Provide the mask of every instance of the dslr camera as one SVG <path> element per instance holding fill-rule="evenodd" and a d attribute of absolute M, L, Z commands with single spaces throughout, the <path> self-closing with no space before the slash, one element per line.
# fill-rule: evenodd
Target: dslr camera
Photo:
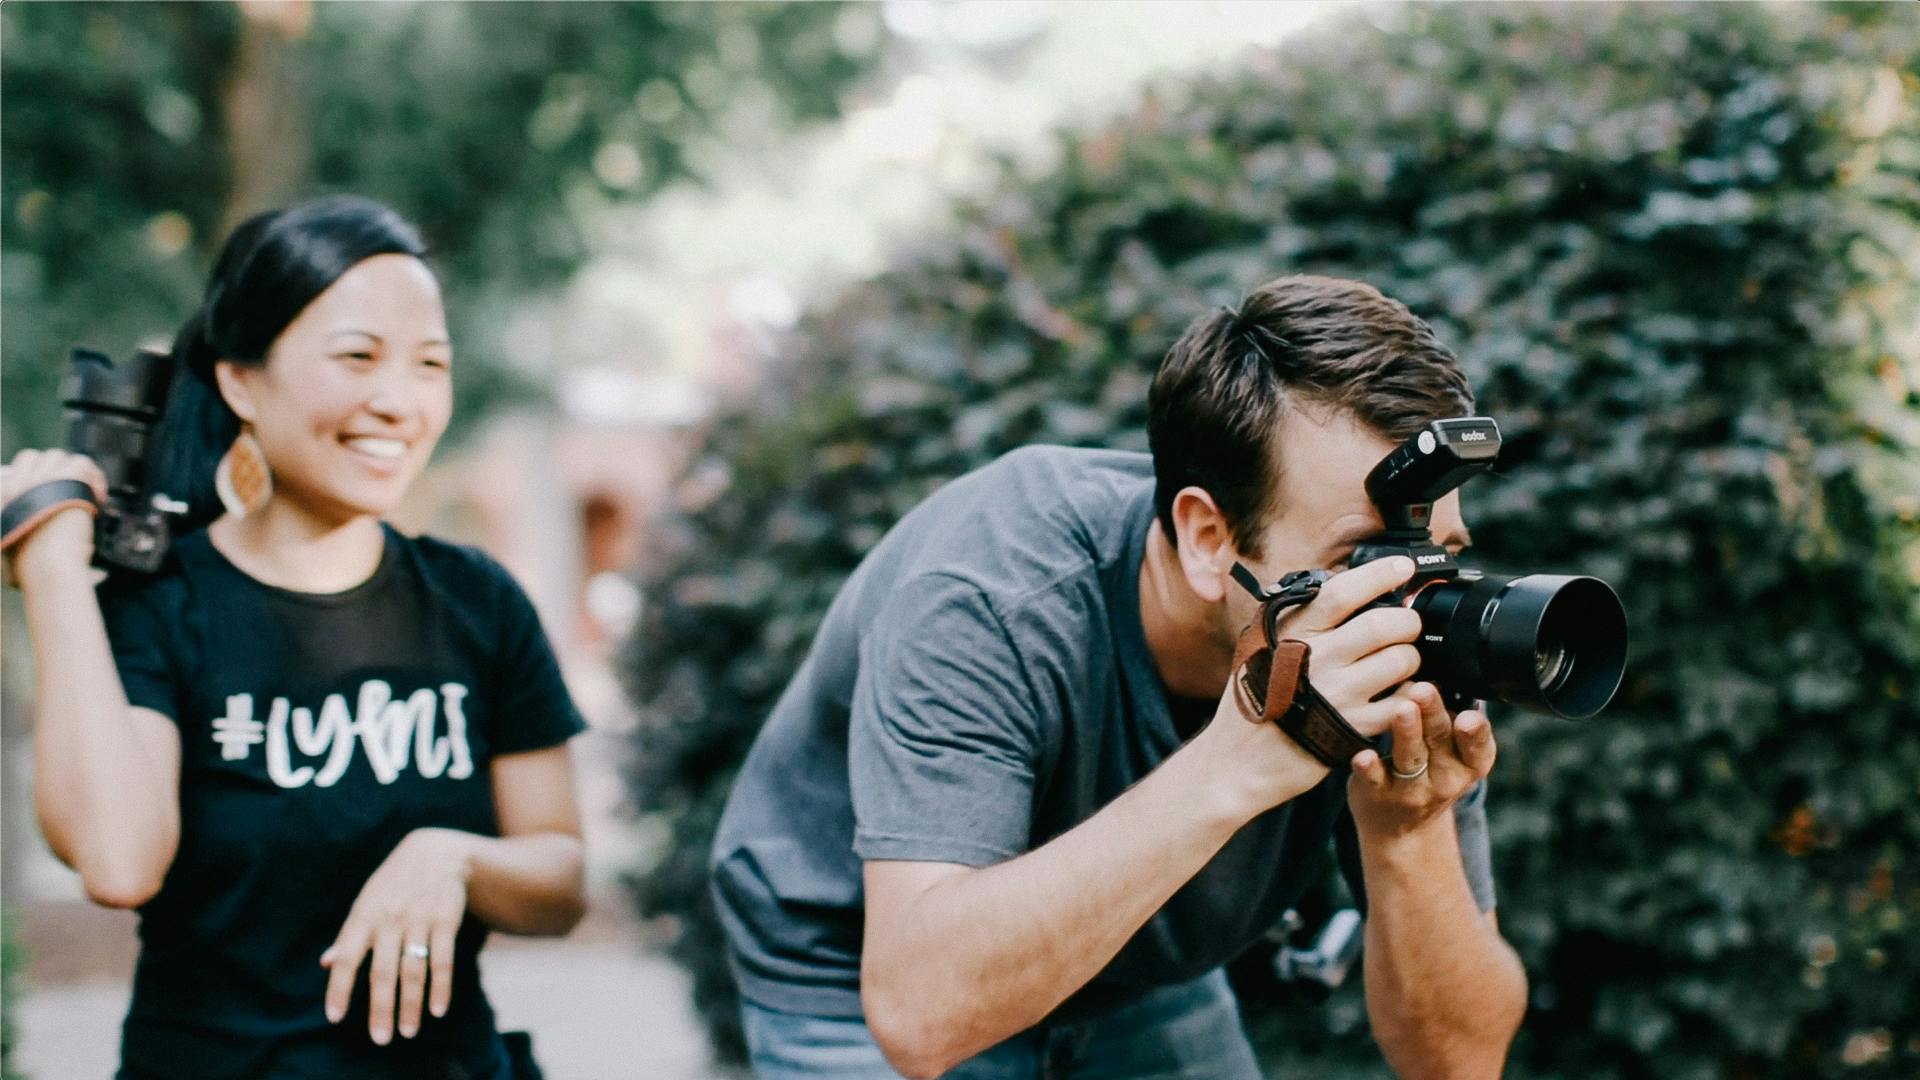
<path fill-rule="evenodd" d="M 1433 421 L 1377 464 L 1366 478 L 1367 493 L 1383 519 L 1385 530 L 1360 542 L 1349 562 L 1350 567 L 1392 556 L 1408 556 L 1417 566 L 1410 582 L 1368 606 L 1409 607 L 1421 616 L 1423 630 L 1416 644 L 1422 661 L 1415 678 L 1436 684 L 1453 712 L 1484 698 L 1572 720 L 1590 719 L 1608 705 L 1623 679 L 1628 637 L 1625 610 L 1613 589 L 1595 577 L 1548 574 L 1496 575 L 1465 568 L 1430 536 L 1433 503 L 1492 465 L 1501 450 L 1501 435 L 1493 418 L 1476 416 Z M 1267 590 L 1242 567 L 1235 565 L 1234 577 L 1263 602 L 1265 617 L 1276 622 L 1288 606 L 1309 601 L 1331 574 L 1318 570 L 1293 572 Z"/>
<path fill-rule="evenodd" d="M 74 347 L 59 393 L 68 418 L 67 449 L 90 457 L 105 474 L 109 494 L 101 505 L 88 485 L 76 480 L 54 480 L 27 490 L 0 509 L 8 546 L 31 530 L 31 522 L 58 504 L 82 501 L 96 505 L 94 562 L 99 567 L 151 574 L 160 566 L 171 544 L 171 518 L 186 511 L 186 505 L 151 488 L 149 468 L 155 429 L 163 413 L 171 383 L 172 365 L 166 353 L 140 349 L 129 360 L 117 363 L 97 350 Z"/>

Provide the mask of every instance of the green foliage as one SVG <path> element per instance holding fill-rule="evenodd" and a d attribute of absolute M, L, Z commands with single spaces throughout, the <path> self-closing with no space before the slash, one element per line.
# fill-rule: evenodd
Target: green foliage
<path fill-rule="evenodd" d="M 848 25 L 878 14 L 839 4 L 444 4 L 332 3 L 312 5 L 310 23 L 244 18 L 227 3 L 7 4 L 0 14 L 7 55 L 0 79 L 0 141 L 9 166 L 0 177 L 0 228 L 4 228 L 5 453 L 59 437 L 54 390 L 69 345 L 90 342 L 120 355 L 139 343 L 168 338 L 197 303 L 211 257 L 229 226 L 244 214 L 326 191 L 351 191 L 387 201 L 421 224 L 443 273 L 462 363 L 457 416 L 469 422 L 481 403 L 540 391 L 503 350 L 504 318 L 538 290 L 561 282 L 591 251 L 588 232 L 610 206 L 646 197 L 673 180 L 705 178 L 713 142 L 757 137 L 836 114 L 842 94 L 877 62 L 878 31 Z M 268 111 L 280 126 L 270 148 L 238 148 L 229 118 L 242 108 Z"/>
<path fill-rule="evenodd" d="M 14 1010 L 18 986 L 18 975 L 26 960 L 24 948 L 17 939 L 16 921 L 10 912 L 0 916 L 0 1080 L 21 1080 L 22 1074 L 17 1071 L 15 1061 L 17 1037 Z"/>
<path fill-rule="evenodd" d="M 716 136 L 729 137 L 760 122 L 776 129 L 836 115 L 841 93 L 870 66 L 871 56 L 843 51 L 834 34 L 842 5 L 589 3 L 318 5 L 304 72 L 312 116 L 313 178 L 321 188 L 394 193 L 441 247 L 453 273 L 502 293 L 563 278 L 592 252 L 587 233 L 598 211 L 704 171 L 699 151 Z M 366 71 L 379 78 L 341 78 L 341 73 Z"/>
<path fill-rule="evenodd" d="M 218 122 L 219 75 L 231 62 L 240 27 L 232 8 L 223 5 L 104 4 L 96 5 L 7 5 L 0 13 L 6 52 L 0 71 L 0 146 L 7 163 L 0 180 L 0 303 L 6 315 L 0 326 L 0 383 L 5 399 L 5 452 L 55 442 L 61 433 L 55 390 L 70 345 L 89 342 L 121 353 L 157 335 L 166 338 L 198 302 L 203 272 L 191 240 L 210 233 L 221 216 L 227 162 Z"/>
<path fill-rule="evenodd" d="M 1322 31 L 1240 72 L 1153 92 L 1122 122 L 1060 139 L 1060 165 L 959 210 L 952 226 L 806 324 L 766 399 L 718 426 L 686 483 L 669 553 L 650 575 L 648 616 L 627 660 L 646 717 L 633 787 L 640 807 L 673 827 L 672 850 L 636 875 L 642 910 L 676 917 L 702 1006 L 722 1047 L 738 1052 L 730 986 L 706 893 L 705 852 L 735 767 L 847 572 L 893 521 L 943 481 L 1028 441 L 1144 447 L 1145 387 L 1159 356 L 1193 315 L 1281 272 L 1311 271 L 1363 278 L 1411 304 L 1453 345 L 1508 439 L 1501 477 L 1476 481 L 1466 496 L 1481 565 L 1508 570 L 1581 570 L 1617 584 L 1635 627 L 1629 679 L 1612 710 L 1585 726 L 1497 712 L 1503 747 L 1491 802 L 1502 929 L 1524 957 L 1533 989 L 1513 1074 L 1576 1077 L 1901 1077 L 1920 1072 L 1920 524 L 1920 29 L 1897 7 L 1564 6 L 1408 8 Z M 1270 1062 L 1288 1075 L 1378 1075 L 1357 987 L 1317 1009 L 1250 1010 Z"/>

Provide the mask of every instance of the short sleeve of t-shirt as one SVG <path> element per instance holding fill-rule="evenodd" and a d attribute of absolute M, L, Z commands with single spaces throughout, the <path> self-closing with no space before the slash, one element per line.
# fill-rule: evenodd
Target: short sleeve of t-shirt
<path fill-rule="evenodd" d="M 1487 783 L 1483 780 L 1457 801 L 1454 808 L 1456 828 L 1464 869 L 1479 909 L 1483 912 L 1491 911 L 1496 905 L 1486 810 Z"/>
<path fill-rule="evenodd" d="M 476 554 L 489 579 L 487 593 L 493 597 L 493 620 L 500 650 L 495 671 L 496 706 L 488 739 L 494 753 L 512 753 L 541 749 L 561 744 L 587 727 L 562 678 L 560 666 L 535 609 L 525 592 L 505 569 L 491 559 Z"/>
<path fill-rule="evenodd" d="M 855 822 L 854 851 L 864 860 L 939 861 L 981 866 L 1011 858 L 1030 847 L 1033 789 L 1044 742 L 1016 652 L 985 594 L 968 582 L 943 574 L 930 574 L 902 583 L 865 634 L 850 707 L 849 772 Z"/>
<path fill-rule="evenodd" d="M 113 659 L 130 705 L 151 709 L 178 721 L 181 677 L 173 650 L 182 633 L 176 609 L 169 614 L 168 594 L 158 583 L 131 587 L 110 582 L 97 593 Z"/>

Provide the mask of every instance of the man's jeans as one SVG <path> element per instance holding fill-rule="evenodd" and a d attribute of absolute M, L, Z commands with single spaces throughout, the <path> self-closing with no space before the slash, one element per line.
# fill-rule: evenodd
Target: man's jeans
<path fill-rule="evenodd" d="M 951 1080 L 1255 1080 L 1261 1076 L 1240 1020 L 1237 1005 L 1223 972 L 1216 971 L 1200 979 L 1155 990 L 1139 1000 L 1089 1021 L 1031 1029 L 960 1064 L 944 1075 Z M 743 1016 L 752 1069 L 758 1080 L 795 1080 L 828 1077 L 850 1080 L 897 1080 L 899 1074 L 888 1065 L 863 1020 L 813 1017 L 777 1012 L 743 1001 Z"/>

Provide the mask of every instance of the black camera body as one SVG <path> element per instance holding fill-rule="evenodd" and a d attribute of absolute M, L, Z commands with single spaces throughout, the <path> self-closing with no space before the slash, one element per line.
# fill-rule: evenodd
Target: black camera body
<path fill-rule="evenodd" d="M 1587 719 L 1601 711 L 1616 693 L 1624 674 L 1628 632 L 1624 608 L 1612 588 L 1597 578 L 1573 575 L 1491 575 L 1464 567 L 1431 537 L 1432 507 L 1440 498 L 1486 470 L 1499 456 L 1501 441 L 1497 423 L 1489 417 L 1464 417 L 1433 421 L 1376 465 L 1365 480 L 1368 494 L 1383 519 L 1384 531 L 1361 540 L 1348 562 L 1351 567 L 1398 555 L 1412 558 L 1416 569 L 1410 581 L 1368 607 L 1409 607 L 1422 617 L 1418 679 L 1435 683 L 1454 712 L 1487 698 L 1569 719 Z M 1263 601 L 1282 598 L 1295 603 L 1308 599 L 1331 574 L 1324 571 L 1302 571 L 1287 575 L 1272 591 L 1242 581 Z M 1268 604 L 1269 618 L 1278 620 L 1282 605 Z"/>
<path fill-rule="evenodd" d="M 1416 570 L 1408 583 L 1372 603 L 1368 607 L 1409 607 L 1428 587 L 1476 573 L 1464 570 L 1450 551 L 1432 540 L 1431 523 L 1432 509 L 1437 500 L 1495 463 L 1502 444 L 1496 421 L 1482 416 L 1435 421 L 1376 465 L 1367 477 L 1366 488 L 1386 526 L 1383 532 L 1359 541 L 1349 559 L 1349 567 L 1401 555 L 1413 561 Z M 1476 693 L 1437 678 L 1436 662 L 1427 655 L 1445 642 L 1445 627 L 1427 627 L 1423 611 L 1422 666 L 1416 677 L 1433 681 L 1455 712 L 1490 694 Z"/>
<path fill-rule="evenodd" d="M 140 573 L 157 571 L 171 545 L 171 517 L 185 511 L 186 506 L 152 489 L 149 462 L 154 446 L 154 431 L 163 413 L 173 373 L 168 355 L 152 350 L 137 350 L 129 360 L 117 363 L 99 351 L 77 346 L 72 350 L 59 395 L 68 417 L 67 449 L 90 457 L 105 474 L 109 492 L 95 519 L 95 564 Z"/>

